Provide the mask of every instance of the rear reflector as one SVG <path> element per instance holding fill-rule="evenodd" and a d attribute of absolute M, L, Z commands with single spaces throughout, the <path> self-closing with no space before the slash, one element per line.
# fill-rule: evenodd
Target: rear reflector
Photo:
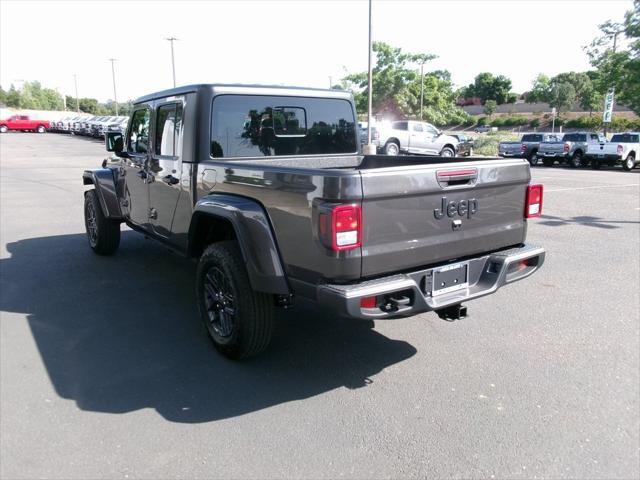
<path fill-rule="evenodd" d="M 535 185 L 528 185 L 527 190 L 525 204 L 525 210 L 524 214 L 525 218 L 533 218 L 540 217 L 542 212 L 543 194 L 543 184 L 537 184 Z"/>
<path fill-rule="evenodd" d="M 365 297 L 361 298 L 360 305 L 361 308 L 375 308 L 377 305 L 377 301 L 375 296 L 370 296 L 372 297 Z"/>

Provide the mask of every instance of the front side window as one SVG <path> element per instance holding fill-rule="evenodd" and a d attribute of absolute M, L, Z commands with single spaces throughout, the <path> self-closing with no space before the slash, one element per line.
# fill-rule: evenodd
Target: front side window
<path fill-rule="evenodd" d="M 135 111 L 132 118 L 131 127 L 127 141 L 127 152 L 142 154 L 148 152 L 149 142 L 150 110 L 145 108 Z"/>
<path fill-rule="evenodd" d="M 165 156 L 179 156 L 180 148 L 182 116 L 182 104 L 169 104 L 160 106 L 157 111 L 157 116 L 155 150 L 156 155 Z"/>
<path fill-rule="evenodd" d="M 350 102 L 338 99 L 271 96 L 220 95 L 213 100 L 211 130 L 211 155 L 216 158 L 227 157 L 252 157 L 286 155 L 306 155 L 352 153 L 357 152 L 355 116 Z"/>
<path fill-rule="evenodd" d="M 438 132 L 438 130 L 436 128 L 429 124 L 426 124 L 425 127 L 425 131 L 430 134 L 432 135 L 436 135 Z"/>

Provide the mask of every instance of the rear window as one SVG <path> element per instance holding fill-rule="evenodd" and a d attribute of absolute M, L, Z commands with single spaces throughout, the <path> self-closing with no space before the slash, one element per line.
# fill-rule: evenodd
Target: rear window
<path fill-rule="evenodd" d="M 640 135 L 636 134 L 616 134 L 611 137 L 611 142 L 630 143 L 638 143 L 639 141 Z"/>
<path fill-rule="evenodd" d="M 340 99 L 270 96 L 219 95 L 213 101 L 211 131 L 211 155 L 216 158 L 251 157 L 289 155 L 344 154 L 357 152 L 355 116 L 350 102 Z"/>
<path fill-rule="evenodd" d="M 523 135 L 522 140 L 522 142 L 538 142 L 542 141 L 542 135 L 536 134 L 526 134 L 528 135 Z"/>
<path fill-rule="evenodd" d="M 570 134 L 565 134 L 562 141 L 569 142 L 586 142 L 586 134 L 577 134 L 574 133 Z"/>

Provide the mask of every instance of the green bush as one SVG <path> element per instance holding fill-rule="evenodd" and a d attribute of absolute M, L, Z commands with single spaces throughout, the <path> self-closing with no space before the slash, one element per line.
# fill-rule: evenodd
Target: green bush
<path fill-rule="evenodd" d="M 500 132 L 489 132 L 485 135 L 480 136 L 474 140 L 474 153 L 484 156 L 497 156 L 498 152 L 498 144 L 503 141 L 518 141 L 519 137 L 510 133 Z"/>
<path fill-rule="evenodd" d="M 499 117 L 495 119 L 491 122 L 491 125 L 497 127 L 506 127 L 521 126 L 528 125 L 529 121 L 527 118 L 523 117 L 513 116 L 515 117 Z"/>
<path fill-rule="evenodd" d="M 529 122 L 529 127 L 533 128 L 537 128 L 540 126 L 540 122 L 539 119 L 534 119 Z"/>
<path fill-rule="evenodd" d="M 582 116 L 568 121 L 564 124 L 568 128 L 576 128 L 593 129 L 597 129 L 601 128 L 601 120 L 599 116 L 594 116 L 590 117 L 586 116 Z"/>

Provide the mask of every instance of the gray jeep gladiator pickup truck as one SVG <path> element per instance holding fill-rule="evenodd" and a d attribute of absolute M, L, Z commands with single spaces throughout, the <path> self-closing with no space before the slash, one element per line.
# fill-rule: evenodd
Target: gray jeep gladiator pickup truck
<path fill-rule="evenodd" d="M 527 218 L 541 215 L 542 185 L 530 185 L 529 163 L 516 159 L 478 159 L 468 162 L 439 157 L 361 156 L 355 108 L 351 95 L 342 91 L 230 85 L 199 85 L 176 88 L 136 99 L 126 132 L 106 132 L 106 147 L 115 154 L 103 161 L 102 168 L 84 171 L 83 183 L 93 187 L 85 193 L 85 223 L 90 247 L 100 255 L 113 254 L 119 246 L 121 223 L 197 260 L 196 291 L 200 317 L 218 351 L 233 359 L 257 354 L 269 345 L 275 307 L 289 307 L 295 296 L 306 297 L 347 316 L 364 319 L 386 319 L 435 310 L 442 318 L 454 319 L 467 315 L 462 302 L 495 292 L 501 286 L 528 277 L 543 265 L 545 250 L 525 243 Z"/>

